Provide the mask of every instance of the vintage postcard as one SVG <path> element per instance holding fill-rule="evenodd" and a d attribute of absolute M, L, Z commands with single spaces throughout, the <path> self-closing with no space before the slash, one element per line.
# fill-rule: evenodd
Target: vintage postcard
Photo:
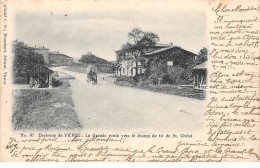
<path fill-rule="evenodd" d="M 109 0 L 1 0 L 1 61 L 0 161 L 5 162 L 205 162 L 260 162 L 259 136 L 260 106 L 259 25 L 260 2 L 256 0 L 189 0 L 185 1 L 171 0 Z"/>

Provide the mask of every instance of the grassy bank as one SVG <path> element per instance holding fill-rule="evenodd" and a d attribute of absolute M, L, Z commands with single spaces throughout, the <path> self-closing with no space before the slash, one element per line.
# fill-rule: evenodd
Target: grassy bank
<path fill-rule="evenodd" d="M 186 97 L 193 98 L 201 100 L 205 100 L 206 92 L 202 90 L 193 89 L 193 87 L 182 87 L 179 85 L 172 85 L 166 84 L 158 85 L 148 84 L 148 83 L 140 85 L 130 77 L 122 77 L 118 78 L 117 79 L 115 82 L 116 85 L 123 86 L 132 87 L 145 90 L 162 93 L 174 95 Z"/>
<path fill-rule="evenodd" d="M 74 72 L 82 73 L 86 73 L 87 72 L 87 68 L 86 67 L 78 66 L 74 65 L 76 66 L 72 65 L 71 66 L 67 66 L 63 68 L 62 69 Z"/>
<path fill-rule="evenodd" d="M 14 100 L 13 109 L 12 123 L 15 130 L 35 130 L 70 129 L 81 128 L 74 106 L 71 96 L 70 84 L 69 83 L 68 78 L 61 78 L 60 81 L 61 85 L 59 87 L 51 89 L 38 89 L 14 90 L 13 96 Z"/>
<path fill-rule="evenodd" d="M 192 88 L 193 87 L 184 87 L 173 85 L 164 84 L 162 85 L 151 85 L 141 86 L 137 88 L 153 91 L 156 92 L 169 94 L 174 95 L 186 97 L 193 98 L 201 100 L 205 100 L 205 91 L 201 90 L 197 90 Z"/>

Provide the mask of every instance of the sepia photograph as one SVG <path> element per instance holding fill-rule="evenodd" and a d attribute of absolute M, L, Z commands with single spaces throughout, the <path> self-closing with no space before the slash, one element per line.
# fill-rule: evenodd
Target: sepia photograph
<path fill-rule="evenodd" d="M 61 129 L 108 130 L 140 130 L 173 131 L 177 130 L 184 131 L 195 129 L 200 130 L 203 126 L 202 118 L 207 86 L 207 63 L 208 51 L 206 41 L 206 14 L 198 11 L 177 11 L 140 9 L 130 9 L 126 7 L 124 10 L 91 10 L 79 13 L 72 13 L 52 12 L 46 13 L 16 12 L 14 18 L 13 63 L 12 67 L 13 79 L 13 107 L 12 122 L 14 130 L 57 130 Z"/>
<path fill-rule="evenodd" d="M 245 1 L 241 0 L 190 0 L 184 1 L 170 0 L 49 0 L 0 0 L 1 53 L 0 130 L 0 162 L 143 162 L 260 162 L 259 131 L 260 100 L 259 91 L 260 72 L 259 65 L 260 58 L 259 49 L 260 45 L 259 26 L 260 2 L 256 0 Z"/>

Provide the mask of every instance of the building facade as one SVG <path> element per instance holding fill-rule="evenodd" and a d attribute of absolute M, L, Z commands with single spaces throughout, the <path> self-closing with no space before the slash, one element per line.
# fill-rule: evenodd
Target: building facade
<path fill-rule="evenodd" d="M 182 47 L 174 46 L 170 46 L 172 47 L 164 48 L 147 53 L 142 56 L 145 60 L 146 72 L 150 78 L 150 81 L 154 84 L 180 84 L 180 85 L 184 84 L 188 84 L 192 82 L 192 68 L 194 67 L 196 60 L 196 54 L 193 53 L 181 48 Z"/>
<path fill-rule="evenodd" d="M 194 63 L 197 55 L 182 48 L 177 46 L 174 46 L 170 47 L 161 49 L 151 52 L 144 54 L 143 56 L 148 67 L 151 68 L 156 68 L 160 63 L 160 66 L 164 67 L 167 71 L 169 71 L 174 67 L 178 66 L 183 68 L 186 69 L 192 69 Z"/>
<path fill-rule="evenodd" d="M 158 43 L 153 46 L 142 46 L 142 47 L 135 45 L 128 49 L 123 51 L 121 50 L 115 51 L 116 53 L 116 60 L 117 58 L 115 69 L 115 75 L 120 76 L 122 75 L 127 76 L 133 76 L 144 73 L 146 69 L 145 66 L 145 61 L 143 57 L 144 54 L 161 49 L 170 47 L 173 44 L 160 44 Z"/>
<path fill-rule="evenodd" d="M 204 90 L 207 89 L 207 62 L 205 62 L 203 63 L 198 65 L 191 69 L 193 69 L 193 88 L 196 89 Z"/>
<path fill-rule="evenodd" d="M 45 48 L 44 46 L 42 47 L 35 48 L 35 52 L 36 52 L 43 55 L 44 59 L 46 65 L 69 65 L 73 62 L 73 58 L 68 56 L 64 54 L 62 54 L 57 51 L 58 52 L 52 51 L 50 52 L 48 48 Z"/>
<path fill-rule="evenodd" d="M 69 65 L 73 62 L 73 58 L 68 56 L 64 54 L 62 54 L 58 52 L 49 52 L 49 64 L 52 65 Z"/>
<path fill-rule="evenodd" d="M 154 84 L 187 84 L 192 83 L 193 78 L 192 77 L 192 69 L 196 64 L 196 59 L 197 55 L 182 48 L 171 44 L 172 45 L 157 45 L 152 47 L 142 48 L 138 50 L 137 51 L 131 48 L 130 50 L 125 50 L 123 54 L 119 51 L 116 51 L 117 57 L 117 62 L 115 70 L 115 75 L 119 76 L 123 75 L 124 76 L 134 76 L 140 74 L 145 74 L 149 78 L 148 80 Z M 140 54 L 137 56 L 135 55 Z"/>

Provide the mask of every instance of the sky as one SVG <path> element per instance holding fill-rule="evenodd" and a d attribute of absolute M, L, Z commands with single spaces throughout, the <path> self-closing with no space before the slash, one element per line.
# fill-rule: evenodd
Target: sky
<path fill-rule="evenodd" d="M 207 22 L 206 17 L 206 13 L 196 10 L 183 10 L 179 9 L 173 10 L 168 9 L 164 11 L 164 7 L 151 7 L 147 6 L 142 8 L 126 6 L 123 5 L 119 8 L 110 8 L 106 9 L 97 7 L 94 9 L 88 8 L 85 10 L 71 10 L 65 13 L 59 10 L 51 9 L 48 11 L 41 12 L 22 10 L 16 13 L 14 18 L 15 28 L 15 37 L 20 41 L 22 41 L 31 46 L 44 46 L 52 51 L 59 51 L 59 52 L 75 58 L 80 58 L 81 56 L 89 51 L 93 53 L 97 56 L 111 61 L 116 59 L 115 51 L 120 49 L 123 43 L 126 43 L 128 39 L 128 34 L 132 29 L 136 27 L 140 28 L 144 31 L 157 33 L 160 38 L 159 42 L 167 44 L 171 42 L 175 45 L 197 54 L 201 48 L 206 47 L 206 28 Z"/>

